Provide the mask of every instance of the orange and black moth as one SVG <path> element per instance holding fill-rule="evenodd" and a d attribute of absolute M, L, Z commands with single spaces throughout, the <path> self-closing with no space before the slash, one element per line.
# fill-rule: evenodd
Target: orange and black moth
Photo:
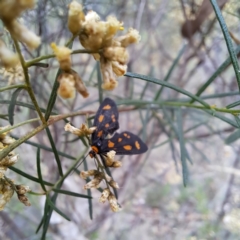
<path fill-rule="evenodd" d="M 121 133 L 115 133 L 110 139 L 108 135 L 112 135 L 119 127 L 118 116 L 118 110 L 116 105 L 114 101 L 109 98 L 105 98 L 101 104 L 95 116 L 93 125 L 97 129 L 92 133 L 91 144 L 92 149 L 89 153 L 90 157 L 95 157 L 97 153 L 101 156 L 104 155 L 113 149 L 116 153 L 116 155 L 130 155 L 145 153 L 148 149 L 147 145 L 137 136 L 131 132 L 125 131 Z"/>

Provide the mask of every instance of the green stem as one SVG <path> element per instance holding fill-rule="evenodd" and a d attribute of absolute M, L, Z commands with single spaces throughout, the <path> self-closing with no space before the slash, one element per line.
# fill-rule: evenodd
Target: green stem
<path fill-rule="evenodd" d="M 55 54 L 51 54 L 49 55 L 41 56 L 26 62 L 25 64 L 28 69 L 30 67 L 34 64 L 43 60 L 50 59 L 50 58 L 54 58 L 55 56 Z M 82 49 L 78 49 L 80 50 L 76 50 L 72 51 L 71 55 L 72 54 L 85 53 L 90 54 L 94 53 L 98 53 L 100 51 L 93 51 Z M 70 42 L 66 44 L 72 43 Z"/>
<path fill-rule="evenodd" d="M 44 129 L 48 126 L 58 121 L 65 119 L 65 118 L 80 115 L 84 115 L 90 112 L 86 112 L 81 111 L 77 112 L 54 116 L 50 117 L 48 121 L 46 123 L 39 126 L 21 138 L 20 138 L 12 143 L 12 144 L 0 151 L 0 163 L 3 158 L 4 158 L 12 151 L 17 147 L 30 138 L 38 133 Z"/>
<path fill-rule="evenodd" d="M 41 131 L 46 127 L 47 127 L 47 124 L 45 124 L 40 126 L 39 126 L 29 133 L 27 134 L 23 137 L 13 142 L 12 144 L 5 148 L 1 151 L 0 152 L 0 162 L 12 151 L 17 147 L 23 143 L 27 140 Z"/>
<path fill-rule="evenodd" d="M 4 129 L 0 131 L 0 134 L 2 134 L 6 132 L 11 131 L 11 130 L 23 125 L 33 122 L 38 121 L 41 119 L 39 118 L 33 118 L 35 119 L 31 119 L 20 123 L 9 127 L 5 128 Z"/>
<path fill-rule="evenodd" d="M 240 110 L 233 110 L 225 108 L 219 108 L 215 106 L 210 106 L 210 104 L 208 108 L 208 106 L 195 105 L 187 102 L 179 102 L 161 101 L 153 101 L 135 100 L 125 100 L 127 101 L 122 100 L 120 101 L 117 102 L 121 104 L 126 104 L 143 105 L 147 105 L 145 104 L 154 105 L 154 104 L 158 105 L 178 107 L 183 107 L 194 108 L 204 110 L 212 110 L 215 112 L 221 112 L 225 113 L 234 114 L 232 115 L 240 114 Z M 120 107 L 119 112 L 121 112 L 121 108 Z M 138 108 L 137 106 L 136 109 Z"/>
<path fill-rule="evenodd" d="M 202 109 L 203 110 L 210 109 L 203 106 L 190 104 L 190 103 L 171 102 L 163 102 L 162 105 L 171 106 L 182 107 L 184 106 L 190 108 Z M 214 106 L 211 106 L 211 109 L 217 112 L 221 112 L 228 113 L 235 115 L 236 114 L 240 114 L 240 110 L 234 110 L 228 111 L 231 109 L 222 108 L 218 108 Z"/>
<path fill-rule="evenodd" d="M 25 88 L 26 90 L 27 86 L 24 84 L 18 84 L 16 85 L 11 85 L 1 88 L 0 87 L 0 92 L 7 91 L 5 90 L 10 90 L 16 88 Z"/>
<path fill-rule="evenodd" d="M 76 35 L 72 35 L 72 36 L 67 42 L 65 45 L 66 47 L 70 47 L 68 46 L 71 45 L 76 37 Z"/>
<path fill-rule="evenodd" d="M 36 110 L 37 111 L 40 118 L 43 124 L 46 123 L 46 122 L 42 113 L 39 107 L 33 91 L 31 86 L 28 72 L 28 68 L 21 52 L 21 50 L 19 44 L 16 39 L 13 38 L 16 49 L 16 50 L 18 53 L 23 70 L 25 78 L 26 85 L 26 89 L 29 95 Z"/>
<path fill-rule="evenodd" d="M 47 195 L 46 194 L 45 192 L 39 193 L 31 191 L 29 192 L 28 193 L 28 194 L 41 196 L 43 195 Z"/>

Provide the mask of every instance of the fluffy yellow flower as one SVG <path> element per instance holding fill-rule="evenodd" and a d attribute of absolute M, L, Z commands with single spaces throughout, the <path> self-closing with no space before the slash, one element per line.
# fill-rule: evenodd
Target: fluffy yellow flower
<path fill-rule="evenodd" d="M 0 42 L 0 58 L 1 62 L 5 68 L 15 67 L 19 62 L 19 60 L 18 55 L 7 48 L 5 44 L 1 39 Z"/>
<path fill-rule="evenodd" d="M 51 43 L 51 47 L 60 65 L 60 68 L 65 71 L 70 71 L 71 69 L 71 56 L 72 50 L 64 46 L 58 46 L 54 43 Z"/>
<path fill-rule="evenodd" d="M 68 18 L 68 27 L 69 29 L 74 35 L 78 33 L 80 30 L 82 26 L 83 21 L 85 20 L 85 16 L 82 10 L 82 5 L 80 4 L 76 1 L 72 1 L 69 5 Z"/>
<path fill-rule="evenodd" d="M 0 69 L 0 73 L 4 76 L 3 77 L 8 79 L 8 85 L 12 85 L 20 82 L 23 82 L 25 78 L 24 77 L 23 69 L 21 65 L 19 64 L 18 64 L 14 67 L 8 68 L 4 68 Z"/>
<path fill-rule="evenodd" d="M 76 97 L 75 96 L 76 91 L 75 88 L 75 79 L 73 75 L 68 73 L 63 73 L 58 77 L 59 87 L 57 92 L 59 96 L 60 96 L 65 99 L 72 98 Z"/>
<path fill-rule="evenodd" d="M 0 18 L 6 21 L 10 21 L 15 18 L 19 17 L 22 12 L 28 9 L 34 8 L 35 2 L 34 0 L 2 0 L 4 1 L 0 1 L 0 10 L 1 8 L 0 14 Z"/>
<path fill-rule="evenodd" d="M 86 136 L 92 134 L 96 129 L 96 127 L 93 127 L 89 128 L 84 124 L 82 124 L 80 128 L 76 128 L 70 125 L 72 124 L 68 123 L 65 125 L 65 129 L 64 127 L 65 131 L 66 131 L 70 132 L 78 136 Z"/>
<path fill-rule="evenodd" d="M 32 49 L 31 50 L 35 49 L 39 46 L 41 42 L 41 38 L 31 31 L 28 28 L 21 24 L 15 19 L 10 22 L 4 22 L 5 25 L 13 37 L 17 39 L 17 40 L 26 44 L 28 48 Z"/>

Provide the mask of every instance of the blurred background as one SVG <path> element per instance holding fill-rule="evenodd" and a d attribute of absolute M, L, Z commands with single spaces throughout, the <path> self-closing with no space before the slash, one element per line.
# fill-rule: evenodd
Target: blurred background
<path fill-rule="evenodd" d="M 93 220 L 89 216 L 89 204 L 87 199 L 59 194 L 56 204 L 72 221 L 67 221 L 55 212 L 52 216 L 46 239 L 109 239 L 186 239 L 193 240 L 202 239 L 240 239 L 240 193 L 239 186 L 240 180 L 239 157 L 240 153 L 239 140 L 233 142 L 229 137 L 237 129 L 229 121 L 238 121 L 230 114 L 215 115 L 205 111 L 186 107 L 178 108 L 165 105 L 164 101 L 189 102 L 189 98 L 174 90 L 142 80 L 128 77 L 120 77 L 118 88 L 110 92 L 103 91 L 103 97 L 108 96 L 115 100 L 121 110 L 119 115 L 120 130 L 127 130 L 139 135 L 148 145 L 150 151 L 141 155 L 119 157 L 124 166 L 112 171 L 113 177 L 120 187 L 118 193 L 122 211 L 118 213 L 111 212 L 108 205 L 97 202 L 101 194 L 96 190 L 92 190 Z M 194 94 L 215 74 L 214 80 L 202 93 L 201 98 L 209 104 L 221 108 L 240 100 L 236 78 L 232 65 L 227 64 L 220 72 L 219 68 L 229 56 L 223 34 L 209 0 L 181 0 L 177 1 L 159 0 L 115 1 L 103 0 L 101 1 L 78 1 L 83 5 L 84 11 L 95 10 L 104 21 L 108 15 L 114 15 L 119 20 L 124 22 L 125 32 L 131 27 L 136 28 L 142 37 L 140 43 L 132 45 L 129 50 L 130 58 L 127 71 L 153 77 L 170 83 Z M 22 51 L 26 59 L 53 53 L 49 45 L 53 42 L 63 46 L 71 37 L 67 25 L 68 1 L 46 0 L 38 0 L 34 10 L 25 12 L 20 20 L 37 34 L 41 36 L 42 45 L 32 53 L 22 45 Z M 41 239 L 41 231 L 35 234 L 43 213 L 45 196 L 28 195 L 33 206 L 25 208 L 14 195 L 4 211 L 0 212 L 0 239 Z M 84 100 L 79 94 L 73 100 L 64 100 L 58 97 L 54 109 L 59 114 L 82 110 L 96 111 L 99 106 L 98 65 L 91 55 L 85 54 L 72 54 L 73 68 L 82 78 L 91 96 Z M 41 166 L 44 180 L 51 182 L 57 181 L 58 173 L 54 155 L 49 149 L 50 144 L 45 132 L 43 131 L 15 150 L 21 157 L 15 167 L 37 178 L 36 165 L 36 144 L 44 146 L 41 150 Z M 46 108 L 58 67 L 57 60 L 53 58 L 42 62 L 48 63 L 50 68 L 30 67 L 31 83 L 40 106 Z M 76 158 L 85 148 L 82 142 L 64 131 L 64 122 L 60 121 L 50 127 L 57 150 Z M 219 0 L 218 3 L 233 39 L 234 49 L 240 42 L 240 0 Z M 36 112 L 19 103 L 31 103 L 27 94 L 23 91 L 19 94 L 14 118 L 16 123 L 37 117 Z M 62 188 L 69 191 L 86 194 L 83 188 L 85 181 L 73 172 L 65 181 Z M 187 187 L 183 186 L 181 145 L 179 139 L 179 124 L 181 124 L 187 156 L 188 176 Z M 33 192 L 43 192 L 40 185 L 10 170 L 8 174 L 14 181 L 30 186 Z M 0 93 L 1 114 L 7 113 L 10 98 L 14 90 Z M 13 130 L 10 134 L 19 138 L 32 129 L 37 127 L 39 123 L 32 123 Z M 64 172 L 72 163 L 72 159 L 60 155 Z M 70 118 L 70 122 L 77 126 L 86 121 L 86 116 Z M 6 42 L 11 46 L 12 42 L 2 24 L 1 31 Z M 6 86 L 10 78 L 1 74 L 0 88 Z M 139 100 L 162 102 L 161 106 L 154 104 L 140 105 Z M 74 50 L 83 48 L 76 38 L 73 45 Z M 93 160 L 87 157 L 89 169 L 94 166 Z M 0 119 L 1 126 L 9 125 L 8 121 Z M 128 108 L 134 105 L 140 108 L 132 110 Z"/>

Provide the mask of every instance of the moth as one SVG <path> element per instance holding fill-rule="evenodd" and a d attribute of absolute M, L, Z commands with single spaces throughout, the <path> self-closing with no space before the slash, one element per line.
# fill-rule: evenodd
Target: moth
<path fill-rule="evenodd" d="M 116 104 L 113 100 L 109 98 L 105 98 L 101 104 L 95 116 L 93 125 L 97 129 L 92 133 L 91 140 L 91 150 L 88 154 L 93 158 L 98 154 L 101 156 L 106 155 L 109 151 L 114 150 L 116 153 L 116 155 L 128 155 L 141 154 L 147 151 L 148 149 L 147 145 L 136 135 L 130 132 L 126 131 L 120 133 L 114 132 L 119 128 L 118 115 L 118 110 Z M 108 136 L 114 134 L 110 139 Z"/>

